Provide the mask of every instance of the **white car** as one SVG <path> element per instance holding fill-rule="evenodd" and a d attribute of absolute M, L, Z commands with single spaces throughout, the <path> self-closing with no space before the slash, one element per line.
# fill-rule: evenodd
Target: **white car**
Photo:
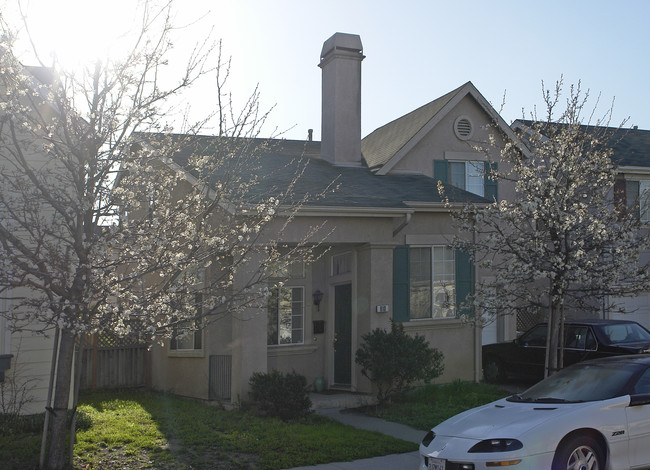
<path fill-rule="evenodd" d="M 644 354 L 603 358 L 573 365 L 538 383 L 526 391 L 459 414 L 434 427 L 425 437 L 420 445 L 420 470 L 476 470 L 502 468 L 514 470 L 614 470 L 650 468 L 650 356 Z"/>

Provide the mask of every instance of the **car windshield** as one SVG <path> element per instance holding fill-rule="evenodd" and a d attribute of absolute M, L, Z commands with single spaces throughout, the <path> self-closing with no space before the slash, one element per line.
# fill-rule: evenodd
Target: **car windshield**
<path fill-rule="evenodd" d="M 610 344 L 619 344 L 641 342 L 645 342 L 650 341 L 650 333 L 638 324 L 634 323 L 619 323 L 621 324 L 602 325 L 601 328 L 606 338 Z"/>
<path fill-rule="evenodd" d="M 617 363 L 619 364 L 581 364 L 565 369 L 542 381 L 520 394 L 514 395 L 508 398 L 509 401 L 542 403 L 570 403 L 603 400 L 622 395 L 626 385 L 635 373 L 637 369 L 630 365 Z"/>

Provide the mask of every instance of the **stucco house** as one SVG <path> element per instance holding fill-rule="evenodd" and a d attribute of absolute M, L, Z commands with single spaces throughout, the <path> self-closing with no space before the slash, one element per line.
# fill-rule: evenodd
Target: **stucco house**
<path fill-rule="evenodd" d="M 408 333 L 422 335 L 445 355 L 445 371 L 440 381 L 479 379 L 480 373 L 481 330 L 462 320 L 461 304 L 477 278 L 487 274 L 475 271 L 468 256 L 451 248 L 450 243 L 455 234 L 449 207 L 469 201 L 486 203 L 512 191 L 489 178 L 490 170 L 498 164 L 499 146 L 516 135 L 470 81 L 361 138 L 361 65 L 365 56 L 359 35 L 336 33 L 325 42 L 320 55 L 322 74 L 322 141 L 275 140 L 262 160 L 257 195 L 267 195 L 288 182 L 289 175 L 280 170 L 296 160 L 307 165 L 295 188 L 295 198 L 319 191 L 336 180 L 336 189 L 301 207 L 281 239 L 284 244 L 298 243 L 311 226 L 325 224 L 329 231 L 317 249 L 327 251 L 313 264 L 296 266 L 285 285 L 271 296 L 267 309 L 250 310 L 246 316 L 219 319 L 185 341 L 172 340 L 152 349 L 151 383 L 154 388 L 192 397 L 238 402 L 247 398 L 248 382 L 253 372 L 277 370 L 301 372 L 311 384 L 318 377 L 324 378 L 329 388 L 367 392 L 371 391 L 370 383 L 362 376 L 353 358 L 364 334 L 378 327 L 389 328 L 391 320 L 401 322 Z M 193 141 L 208 156 L 220 137 L 196 136 Z M 188 156 L 180 152 L 172 158 L 182 168 Z M 438 184 L 443 184 L 450 206 L 439 195 Z M 491 133 L 498 144 L 486 153 Z"/>

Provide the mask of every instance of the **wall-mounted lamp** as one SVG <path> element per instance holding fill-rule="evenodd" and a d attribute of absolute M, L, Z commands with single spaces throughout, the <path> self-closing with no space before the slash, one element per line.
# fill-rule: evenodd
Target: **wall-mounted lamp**
<path fill-rule="evenodd" d="M 317 290 L 313 292 L 313 303 L 318 307 L 318 311 L 319 311 L 319 307 L 324 295 L 324 293 L 319 290 Z"/>

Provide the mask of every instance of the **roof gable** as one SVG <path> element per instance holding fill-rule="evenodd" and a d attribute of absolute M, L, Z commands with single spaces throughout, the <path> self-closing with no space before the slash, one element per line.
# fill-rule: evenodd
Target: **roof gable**
<path fill-rule="evenodd" d="M 515 143 L 518 139 L 511 129 L 470 81 L 460 87 L 433 101 L 377 129 L 362 140 L 362 154 L 369 167 L 379 174 L 387 174 L 412 149 L 449 113 L 467 96 L 471 96 L 474 100 L 496 124 L 498 129 Z"/>

